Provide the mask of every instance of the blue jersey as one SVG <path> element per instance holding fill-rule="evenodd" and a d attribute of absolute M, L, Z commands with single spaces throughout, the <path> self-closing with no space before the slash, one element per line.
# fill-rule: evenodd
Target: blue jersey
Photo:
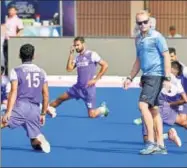
<path fill-rule="evenodd" d="M 139 58 L 140 62 L 140 67 L 143 72 L 143 75 L 163 76 L 164 76 L 164 58 L 162 54 L 163 52 L 168 51 L 168 46 L 165 39 L 158 31 L 150 29 L 147 35 L 144 38 L 140 33 L 136 38 L 136 49 L 137 57 Z"/>

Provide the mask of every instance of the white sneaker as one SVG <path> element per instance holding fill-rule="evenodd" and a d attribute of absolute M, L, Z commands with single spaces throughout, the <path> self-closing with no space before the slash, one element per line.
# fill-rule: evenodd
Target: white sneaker
<path fill-rule="evenodd" d="M 181 148 L 182 144 L 180 137 L 178 135 L 176 130 L 174 129 L 176 128 L 171 128 L 168 133 L 169 140 L 173 141 L 179 148 L 180 146 Z"/>
<path fill-rule="evenodd" d="M 48 109 L 47 109 L 51 117 L 54 118 L 57 116 L 56 109 L 54 107 L 50 106 L 48 106 Z"/>
<path fill-rule="evenodd" d="M 40 134 L 35 138 L 39 139 L 37 140 L 41 142 L 41 145 L 40 145 L 42 149 L 43 152 L 48 153 L 50 152 L 50 144 L 49 143 L 45 138 L 43 134 Z"/>
<path fill-rule="evenodd" d="M 135 125 L 141 125 L 142 123 L 142 119 L 140 118 L 136 118 L 138 119 L 134 119 L 133 122 Z"/>
<path fill-rule="evenodd" d="M 101 117 L 107 117 L 109 113 L 109 110 L 105 102 L 103 102 L 99 108 L 100 108 L 101 113 Z"/>

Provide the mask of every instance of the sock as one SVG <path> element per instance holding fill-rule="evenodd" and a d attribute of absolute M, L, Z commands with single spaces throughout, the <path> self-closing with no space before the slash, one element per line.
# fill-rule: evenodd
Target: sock
<path fill-rule="evenodd" d="M 101 107 L 103 106 L 99 107 L 98 108 L 98 109 L 100 113 L 100 115 L 104 115 L 105 111 L 106 111 L 105 107 Z"/>

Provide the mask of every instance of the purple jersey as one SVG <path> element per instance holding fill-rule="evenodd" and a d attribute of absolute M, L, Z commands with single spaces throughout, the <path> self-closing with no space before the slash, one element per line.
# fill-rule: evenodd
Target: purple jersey
<path fill-rule="evenodd" d="M 77 68 L 77 76 L 78 74 L 77 84 L 81 87 L 85 87 L 87 84 L 89 80 L 93 79 L 94 76 L 96 72 L 96 68 L 97 64 L 101 59 L 99 55 L 95 52 L 88 50 L 86 50 L 83 54 L 79 54 L 75 59 L 74 61 Z"/>
<path fill-rule="evenodd" d="M 18 100 L 24 101 L 28 101 L 32 103 L 38 104 L 41 103 L 42 89 L 44 83 L 47 82 L 47 79 L 45 71 L 40 68 L 36 65 L 31 63 L 25 63 L 15 68 L 11 71 L 10 77 L 10 81 L 17 80 L 18 82 L 17 99 L 15 100 L 20 101 Z"/>
<path fill-rule="evenodd" d="M 175 76 L 171 74 L 171 89 L 169 93 L 166 89 L 163 88 L 159 97 L 159 104 L 161 105 L 165 102 L 171 102 L 179 100 L 179 97 L 180 99 L 182 93 L 184 93 L 184 89 L 181 82 L 181 79 L 176 78 Z"/>
<path fill-rule="evenodd" d="M 8 94 L 10 91 L 10 83 L 8 77 L 4 76 L 2 76 L 1 79 L 1 103 L 6 100 L 7 100 L 8 96 Z"/>

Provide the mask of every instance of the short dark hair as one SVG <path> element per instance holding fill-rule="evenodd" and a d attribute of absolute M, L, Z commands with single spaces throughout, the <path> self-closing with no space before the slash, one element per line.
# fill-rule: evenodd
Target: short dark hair
<path fill-rule="evenodd" d="M 169 27 L 169 30 L 176 30 L 176 27 L 173 25 Z"/>
<path fill-rule="evenodd" d="M 171 61 L 171 67 L 174 69 L 178 70 L 178 76 L 180 76 L 182 74 L 183 68 L 181 64 L 177 61 L 173 61 L 172 63 Z"/>
<path fill-rule="evenodd" d="M 86 42 L 85 41 L 84 37 L 80 36 L 79 36 L 75 38 L 74 39 L 74 43 L 76 41 L 80 41 L 82 43 Z"/>
<path fill-rule="evenodd" d="M 4 73 L 5 69 L 5 67 L 3 66 L 1 66 L 1 75 Z"/>
<path fill-rule="evenodd" d="M 29 44 L 25 44 L 21 46 L 20 50 L 20 54 L 19 54 L 22 61 L 23 62 L 32 61 L 34 56 L 35 48 L 33 45 Z"/>
<path fill-rule="evenodd" d="M 14 10 L 18 11 L 17 7 L 14 5 L 10 5 L 8 8 L 8 10 L 12 9 L 16 9 Z"/>
<path fill-rule="evenodd" d="M 169 47 L 169 52 L 170 54 L 173 53 L 176 55 L 176 49 L 173 47 Z"/>

